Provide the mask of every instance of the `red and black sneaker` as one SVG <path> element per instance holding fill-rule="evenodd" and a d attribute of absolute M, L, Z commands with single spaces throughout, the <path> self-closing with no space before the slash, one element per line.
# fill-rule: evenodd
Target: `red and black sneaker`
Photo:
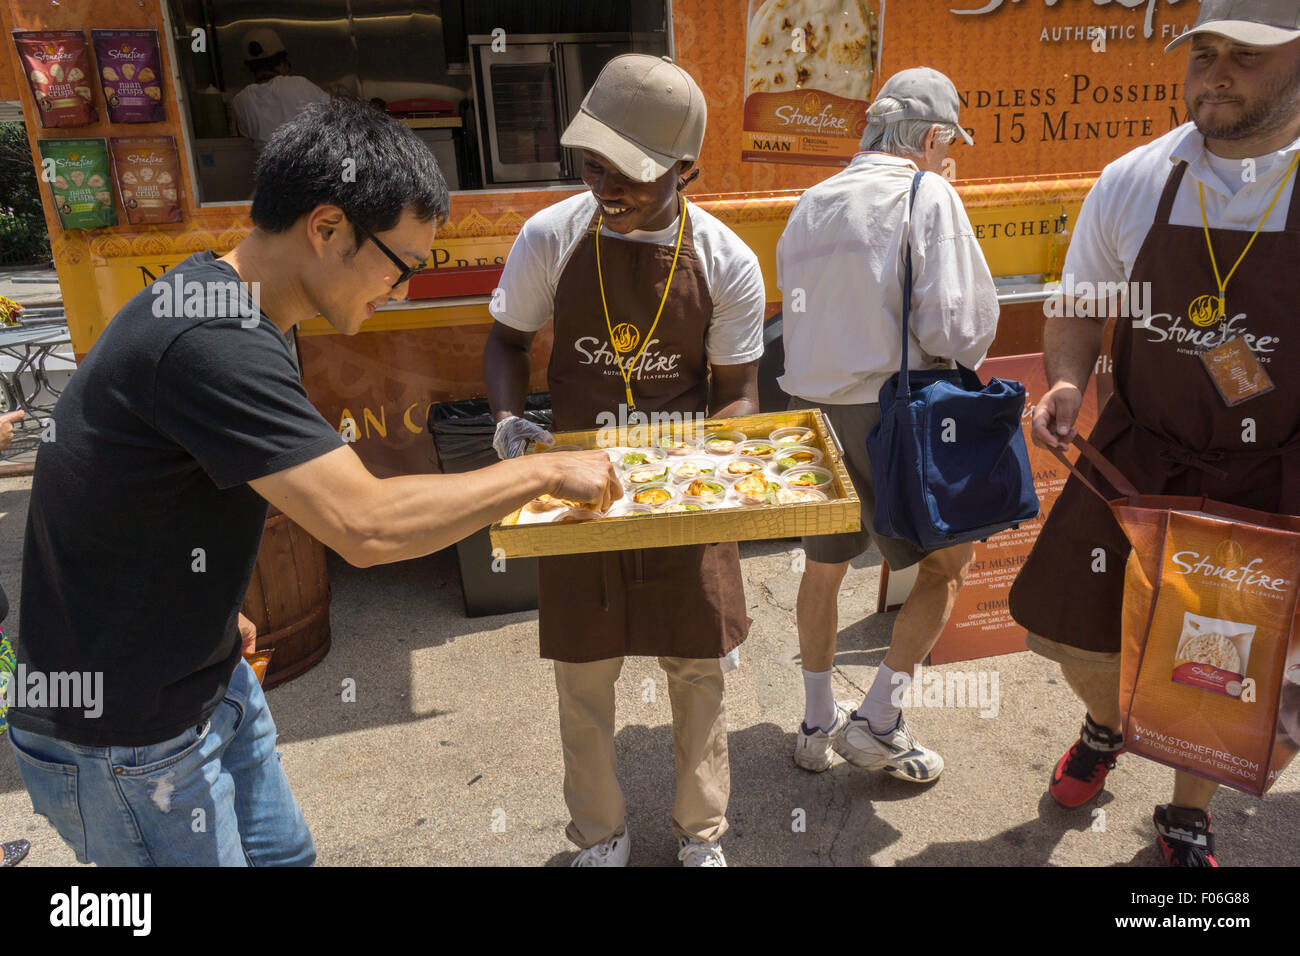
<path fill-rule="evenodd" d="M 1158 836 L 1158 843 L 1166 862 L 1173 867 L 1218 867 L 1213 855 L 1214 843 L 1210 816 L 1207 811 L 1164 804 L 1156 807 L 1153 818 Z"/>
<path fill-rule="evenodd" d="M 1049 791 L 1058 804 L 1067 808 L 1078 808 L 1093 798 L 1103 789 L 1107 773 L 1116 765 L 1116 758 L 1122 748 L 1123 736 L 1095 723 L 1090 716 L 1086 716 L 1079 740 L 1069 749 L 1056 766 Z"/>

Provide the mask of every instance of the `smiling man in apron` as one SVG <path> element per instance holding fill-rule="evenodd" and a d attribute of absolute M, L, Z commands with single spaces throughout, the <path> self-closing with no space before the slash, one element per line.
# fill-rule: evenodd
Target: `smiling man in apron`
<path fill-rule="evenodd" d="M 591 190 L 555 204 L 527 220 L 511 251 L 491 310 L 496 320 L 485 351 L 484 375 L 498 427 L 496 446 L 502 458 L 522 452 L 528 441 L 550 442 L 549 435 L 521 417 L 529 374 L 528 351 L 535 333 L 554 315 L 554 337 L 548 374 L 556 430 L 594 429 L 602 412 L 625 421 L 629 411 L 733 416 L 757 413 L 757 361 L 761 355 L 765 295 L 757 258 L 729 228 L 679 195 L 703 141 L 706 115 L 703 95 L 691 77 L 667 58 L 630 54 L 607 63 L 561 140 L 565 146 L 583 150 L 582 178 Z M 678 784 L 672 824 L 684 865 L 726 865 L 720 846 L 730 783 L 723 702 L 723 659 L 745 639 L 749 629 L 737 548 L 736 543 L 553 557 L 539 561 L 541 655 L 555 662 L 570 839 L 581 848 L 574 865 L 625 866 L 630 848 L 623 796 L 615 774 L 614 689 L 625 655 L 657 656 L 668 677 Z"/>
<path fill-rule="evenodd" d="M 1127 307 L 1117 315 L 1112 350 L 1115 390 L 1089 440 L 1146 494 L 1195 495 L 1274 513 L 1300 514 L 1300 285 L 1300 188 L 1295 188 L 1300 154 L 1300 5 L 1294 0 L 1203 0 L 1195 27 L 1166 48 L 1188 46 L 1185 99 L 1191 122 L 1108 165 L 1085 201 L 1065 265 L 1066 284 L 1128 282 Z M 1011 591 L 1011 614 L 1029 630 L 1028 647 L 1060 663 L 1066 679 L 1088 708 L 1080 738 L 1056 765 L 1049 792 L 1063 806 L 1080 807 L 1098 794 L 1123 745 L 1117 684 L 1127 540 L 1103 503 L 1071 477 Z M 1072 439 L 1083 390 L 1098 358 L 1107 311 L 1097 295 L 1091 303 L 1077 299 L 1073 316 L 1049 319 L 1044 344 L 1050 388 L 1034 416 L 1034 438 L 1039 444 L 1063 446 Z M 1171 803 L 1155 808 L 1158 845 L 1171 865 L 1216 866 L 1208 807 L 1217 784 L 1177 770 Z M 1205 354 L 1235 339 L 1248 347 L 1272 384 L 1243 397 L 1211 376 Z M 1095 471 L 1085 463 L 1079 467 L 1096 482 Z"/>

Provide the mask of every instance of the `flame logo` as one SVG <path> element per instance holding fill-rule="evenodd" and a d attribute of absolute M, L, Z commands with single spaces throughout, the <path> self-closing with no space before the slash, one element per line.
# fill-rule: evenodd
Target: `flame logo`
<path fill-rule="evenodd" d="M 823 107 L 822 98 L 817 92 L 810 92 L 804 98 L 801 105 L 801 110 L 806 113 L 811 114 L 820 113 Z"/>
<path fill-rule="evenodd" d="M 616 351 L 622 353 L 630 352 L 635 349 L 639 341 L 639 332 L 632 324 L 624 323 L 614 327 L 612 335 L 612 344 Z"/>
<path fill-rule="evenodd" d="M 1218 295 L 1202 295 L 1193 300 L 1188 307 L 1187 315 L 1189 320 L 1199 327 L 1207 327 L 1213 325 L 1222 317 L 1221 303 Z"/>
<path fill-rule="evenodd" d="M 1225 540 L 1218 545 L 1215 551 L 1216 560 L 1222 562 L 1222 566 L 1235 568 L 1243 566 L 1246 562 L 1244 549 L 1240 543 L 1230 540 Z"/>
<path fill-rule="evenodd" d="M 122 54 L 127 54 L 131 51 L 131 47 L 128 43 L 124 42 L 119 49 Z"/>
<path fill-rule="evenodd" d="M 75 152 L 70 152 L 69 157 L 70 161 L 77 162 L 80 158 L 79 154 Z"/>

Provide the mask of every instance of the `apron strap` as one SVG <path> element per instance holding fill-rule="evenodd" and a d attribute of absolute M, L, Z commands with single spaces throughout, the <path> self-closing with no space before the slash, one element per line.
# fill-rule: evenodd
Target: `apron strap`
<path fill-rule="evenodd" d="M 1154 222 L 1157 225 L 1168 225 L 1173 205 L 1182 180 L 1187 168 L 1187 163 L 1181 160 L 1171 170 L 1159 202 Z"/>
<path fill-rule="evenodd" d="M 1129 480 L 1093 446 L 1080 435 L 1076 435 L 1072 443 L 1079 449 L 1081 458 L 1086 458 L 1098 471 L 1122 496 L 1132 499 L 1140 494 Z M 1103 495 L 1089 479 L 1085 477 L 1059 448 L 1051 448 L 1052 452 L 1066 467 L 1076 477 L 1105 503 L 1109 506 L 1110 499 Z"/>
<path fill-rule="evenodd" d="M 1288 216 L 1283 230 L 1294 232 L 1300 232 L 1300 168 L 1292 174 L 1292 193 Z"/>

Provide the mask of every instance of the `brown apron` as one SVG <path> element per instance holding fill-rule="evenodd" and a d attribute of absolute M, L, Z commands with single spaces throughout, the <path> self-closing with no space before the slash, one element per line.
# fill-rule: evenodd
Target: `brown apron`
<path fill-rule="evenodd" d="M 1150 284 L 1150 328 L 1134 327 L 1133 319 L 1117 319 L 1112 349 L 1115 389 L 1089 439 L 1143 494 L 1200 496 L 1273 513 L 1300 514 L 1300 335 L 1300 295 L 1295 274 L 1300 267 L 1300 185 L 1295 186 L 1284 231 L 1260 233 L 1226 289 L 1227 316 L 1202 327 L 1188 319 L 1189 305 L 1201 295 L 1218 295 L 1202 226 L 1172 226 L 1168 219 L 1187 164 L 1180 163 L 1170 172 L 1155 218 L 1136 259 L 1130 282 Z M 1017 623 L 1052 641 L 1095 652 L 1119 651 L 1125 566 L 1130 546 L 1108 508 L 1072 476 L 1060 495 L 1010 593 L 1010 610 Z M 1197 354 L 1237 335 L 1254 335 L 1255 355 L 1273 382 L 1274 390 L 1228 408 Z M 1251 237 L 1247 231 L 1214 229 L 1209 231 L 1221 272 L 1229 270 Z M 1105 572 L 1093 572 L 1095 547 L 1105 549 Z M 1095 483 L 1100 476 L 1083 460 L 1079 468 Z M 1254 419 L 1254 442 L 1248 441 L 1246 419 Z"/>
<path fill-rule="evenodd" d="M 539 627 L 542 658 L 578 663 L 631 655 L 706 658 L 722 657 L 745 640 L 749 627 L 736 542 L 718 544 L 550 557 L 539 559 Z M 601 412 L 617 414 L 627 398 L 606 325 L 597 278 L 595 250 L 597 211 L 558 280 L 554 309 L 554 339 L 548 373 L 555 428 L 560 431 L 595 429 Z M 671 290 L 655 332 L 630 380 L 638 412 L 707 413 L 708 371 L 705 342 L 714 307 L 696 252 L 688 214 Z M 631 241 L 602 232 L 600 250 L 610 327 L 619 335 L 647 336 L 667 281 L 675 246 Z"/>

